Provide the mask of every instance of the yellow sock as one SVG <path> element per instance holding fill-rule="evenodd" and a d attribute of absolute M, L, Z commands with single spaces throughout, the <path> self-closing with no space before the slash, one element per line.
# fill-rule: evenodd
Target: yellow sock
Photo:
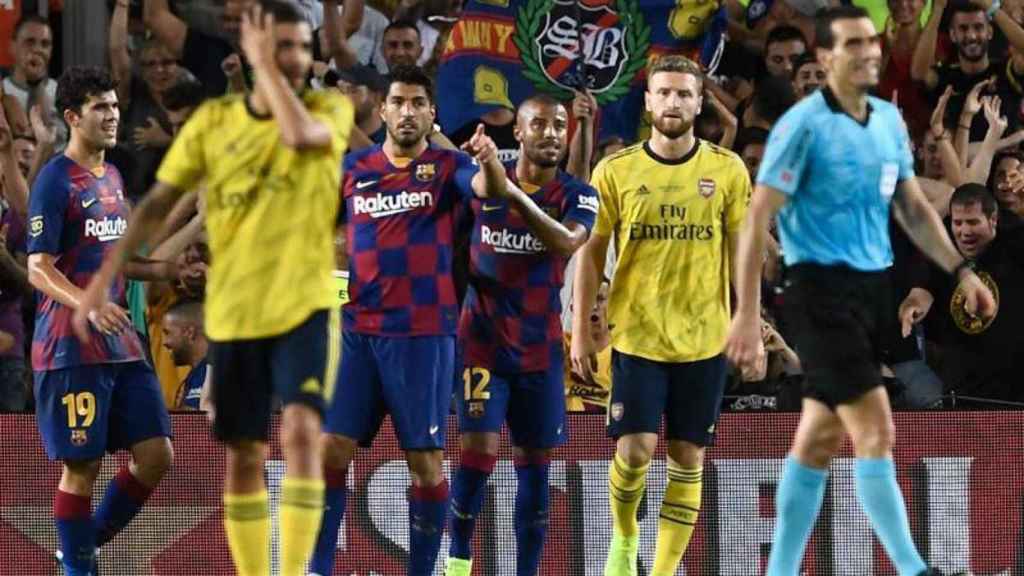
<path fill-rule="evenodd" d="M 316 543 L 323 513 L 325 485 L 323 479 L 294 478 L 284 477 L 282 484 L 280 514 L 281 576 L 304 576 L 306 564 L 312 553 Z"/>
<path fill-rule="evenodd" d="M 270 549 L 270 524 L 268 495 L 265 489 L 259 492 L 243 494 L 224 494 L 224 505 L 225 511 L 224 524 L 232 557 L 239 576 L 267 576 L 270 571 L 271 558 Z"/>
<path fill-rule="evenodd" d="M 649 464 L 636 468 L 632 468 L 616 454 L 610 466 L 609 475 L 609 498 L 613 519 L 614 532 L 626 537 L 632 537 L 638 533 L 637 511 L 644 492 Z"/>
<path fill-rule="evenodd" d="M 702 477 L 702 468 L 684 469 L 669 461 L 667 468 L 668 482 L 660 512 L 654 564 L 651 576 L 674 575 L 691 539 L 698 517 L 701 501 Z"/>

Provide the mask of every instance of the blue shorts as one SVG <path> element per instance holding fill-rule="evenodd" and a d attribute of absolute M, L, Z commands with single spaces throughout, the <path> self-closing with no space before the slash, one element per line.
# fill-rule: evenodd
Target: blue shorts
<path fill-rule="evenodd" d="M 435 450 L 444 448 L 452 385 L 454 380 L 455 336 L 386 337 L 344 332 L 342 360 L 335 397 L 327 412 L 325 431 L 357 440 L 364 447 L 369 446 L 379 429 L 385 414 L 390 414 L 402 450 Z"/>
<path fill-rule="evenodd" d="M 666 438 L 670 440 L 682 440 L 701 446 L 713 445 L 715 427 L 720 411 L 726 380 L 726 362 L 723 355 L 693 362 L 679 363 L 659 362 L 621 353 L 613 349 L 612 360 L 612 387 L 608 413 L 608 435 L 615 438 L 632 433 L 657 433 L 664 415 Z"/>
<path fill-rule="evenodd" d="M 140 442 L 155 437 L 171 437 L 171 425 L 159 382 L 149 364 L 138 362 L 88 365 L 69 368 L 34 372 L 37 423 L 48 457 L 54 460 L 85 461 L 99 459 L 104 453 L 127 449 Z"/>
<path fill-rule="evenodd" d="M 512 444 L 517 447 L 538 449 L 551 448 L 564 444 L 567 437 L 564 372 L 561 358 L 553 359 L 548 371 L 523 373 L 495 373 L 486 368 L 465 366 L 462 372 L 462 389 L 457 402 L 461 432 L 495 433 L 500 431 L 503 422 L 507 421 Z"/>

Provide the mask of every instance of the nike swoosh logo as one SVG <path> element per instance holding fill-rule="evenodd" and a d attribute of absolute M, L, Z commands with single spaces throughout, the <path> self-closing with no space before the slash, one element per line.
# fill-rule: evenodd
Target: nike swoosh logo
<path fill-rule="evenodd" d="M 97 201 L 96 197 L 88 200 L 82 200 L 82 208 L 87 209 Z"/>
<path fill-rule="evenodd" d="M 484 204 L 482 207 L 482 211 L 486 212 L 503 209 L 501 205 L 492 205 Z"/>
<path fill-rule="evenodd" d="M 435 425 L 436 426 L 431 426 L 429 430 L 430 435 L 434 435 L 438 431 L 439 427 Z"/>
<path fill-rule="evenodd" d="M 356 189 L 361 190 L 374 185 L 378 183 L 378 180 L 372 180 L 368 181 L 361 181 L 356 183 Z"/>

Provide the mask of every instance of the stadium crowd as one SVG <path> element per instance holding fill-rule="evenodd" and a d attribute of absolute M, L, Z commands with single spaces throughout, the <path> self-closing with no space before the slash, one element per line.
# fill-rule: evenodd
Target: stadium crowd
<path fill-rule="evenodd" d="M 883 70 L 878 95 L 899 105 L 913 138 L 917 172 L 931 204 L 945 220 L 962 255 L 972 260 L 998 294 L 998 315 L 984 324 L 956 312 L 954 288 L 894 226 L 893 318 L 883 369 L 896 408 L 998 407 L 1024 401 L 1014 362 L 1024 347 L 1015 332 L 1022 319 L 1022 220 L 1024 216 L 1024 104 L 1024 2 L 890 0 L 882 11 Z M 121 114 L 117 146 L 107 157 L 122 172 L 128 198 L 136 201 L 152 185 L 159 163 L 180 126 L 205 98 L 246 89 L 251 77 L 235 43 L 245 0 L 213 3 L 119 0 L 109 3 L 109 68 L 116 82 Z M 33 1 L 0 8 L 0 65 L 4 67 L 2 133 L 4 251 L 0 253 L 0 411 L 32 410 L 30 355 L 34 305 L 25 265 L 26 194 L 41 166 L 67 143 L 67 129 L 55 104 L 56 79 L 60 73 L 60 2 L 51 2 L 49 17 L 38 16 Z M 825 74 L 813 55 L 810 17 L 800 2 L 726 2 L 730 22 L 720 59 L 709 73 L 704 107 L 696 123 L 697 136 L 739 153 L 754 181 L 770 128 L 791 105 L 821 87 Z M 461 4 L 458 0 L 382 2 L 299 1 L 317 35 L 310 87 L 334 89 L 350 97 L 357 115 L 350 150 L 383 143 L 386 129 L 378 112 L 390 67 L 414 63 L 434 74 Z M 201 191 L 193 191 L 178 206 L 147 257 L 162 264 L 162 277 L 130 286 L 130 319 L 148 347 L 169 408 L 196 409 L 206 367 L 201 305 L 209 255 L 203 229 Z M 764 342 L 770 354 L 766 374 L 755 383 L 731 381 L 726 409 L 795 408 L 799 402 L 800 354 L 787 344 L 788 329 L 775 314 L 785 299 L 785 274 L 777 242 L 771 242 L 765 258 Z M 600 159 L 632 143 L 615 136 L 595 142 L 598 103 L 589 93 L 579 93 L 569 105 L 575 126 L 565 169 L 584 180 Z M 608 326 L 595 330 L 603 368 L 587 381 L 565 369 L 569 410 L 601 411 L 607 402 L 610 374 Z M 481 117 L 503 160 L 515 159 L 519 149 L 512 130 L 514 115 L 510 104 Z M 460 146 L 471 138 L 477 122 L 430 136 L 435 143 Z M 563 295 L 569 349 L 571 274 Z M 606 323 L 601 299 L 591 318 L 597 324 Z"/>

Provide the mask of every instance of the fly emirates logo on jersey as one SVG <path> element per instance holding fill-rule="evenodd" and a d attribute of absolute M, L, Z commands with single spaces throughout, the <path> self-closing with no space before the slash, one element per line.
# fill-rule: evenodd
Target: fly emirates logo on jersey
<path fill-rule="evenodd" d="M 546 246 L 533 235 L 527 232 L 517 234 L 505 228 L 493 229 L 485 225 L 481 225 L 481 243 L 494 249 L 496 253 L 511 254 L 525 254 L 525 255 L 542 253 L 546 251 Z"/>
<path fill-rule="evenodd" d="M 92 219 L 85 220 L 84 232 L 85 238 L 96 238 L 102 242 L 114 241 L 122 237 L 126 231 L 128 226 L 127 220 L 121 217 L 111 218 L 107 217 L 100 220 Z"/>
<path fill-rule="evenodd" d="M 374 218 L 381 218 L 412 211 L 422 208 L 428 208 L 433 206 L 433 197 L 429 191 L 411 192 L 404 190 L 397 194 L 383 194 L 378 192 L 374 195 L 353 197 L 353 210 L 355 215 L 368 215 Z"/>

